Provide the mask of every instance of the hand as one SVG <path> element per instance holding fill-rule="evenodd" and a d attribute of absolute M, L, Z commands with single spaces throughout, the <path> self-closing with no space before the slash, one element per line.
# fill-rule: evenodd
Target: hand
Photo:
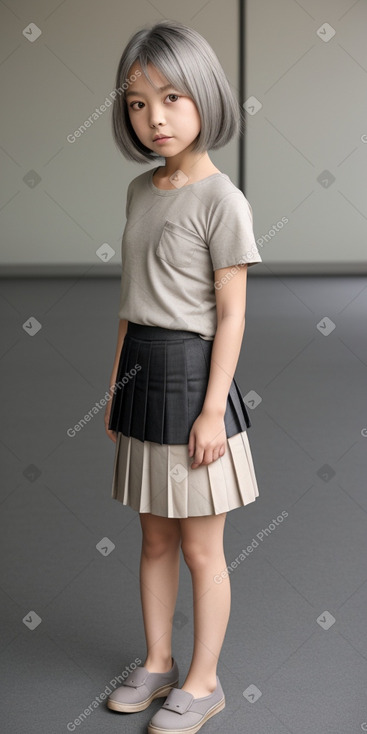
<path fill-rule="evenodd" d="M 225 454 L 226 446 L 226 434 L 224 417 L 220 415 L 213 415 L 209 413 L 202 412 L 194 422 L 190 431 L 188 447 L 189 456 L 193 456 L 194 460 L 191 466 L 192 469 L 196 468 L 202 464 L 206 466 Z"/>

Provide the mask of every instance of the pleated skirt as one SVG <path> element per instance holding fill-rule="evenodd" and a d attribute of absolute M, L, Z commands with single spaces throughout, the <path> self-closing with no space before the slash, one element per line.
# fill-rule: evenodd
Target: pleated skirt
<path fill-rule="evenodd" d="M 193 457 L 188 456 L 188 442 L 192 425 L 201 411 L 207 388 L 213 342 L 202 338 L 195 332 L 129 323 L 120 356 L 110 414 L 109 428 L 117 433 L 112 484 L 112 497 L 140 513 L 147 512 L 160 516 L 176 518 L 218 514 L 243 506 L 255 500 L 259 493 L 247 432 L 251 422 L 237 382 L 233 379 L 229 390 L 224 420 L 227 438 L 225 454 L 209 464 L 192 469 Z"/>

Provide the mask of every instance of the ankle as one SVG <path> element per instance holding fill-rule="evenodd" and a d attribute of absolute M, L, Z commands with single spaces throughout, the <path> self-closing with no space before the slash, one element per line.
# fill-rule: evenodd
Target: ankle
<path fill-rule="evenodd" d="M 214 692 L 217 686 L 216 674 L 211 676 L 191 677 L 187 677 L 181 688 L 192 693 L 195 698 L 204 696 L 209 695 Z"/>
<path fill-rule="evenodd" d="M 161 673 L 170 671 L 173 665 L 173 659 L 171 655 L 165 656 L 158 656 L 154 657 L 148 655 L 143 665 L 150 672 L 154 672 Z"/>

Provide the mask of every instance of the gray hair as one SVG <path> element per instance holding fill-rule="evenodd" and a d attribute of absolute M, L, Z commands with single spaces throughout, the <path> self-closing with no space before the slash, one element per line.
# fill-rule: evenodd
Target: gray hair
<path fill-rule="evenodd" d="M 139 62 L 145 76 L 151 85 L 156 88 L 149 76 L 146 66 L 149 62 L 178 90 L 190 97 L 196 104 L 201 119 L 201 129 L 193 147 L 193 152 L 201 152 L 222 147 L 241 131 L 244 120 L 242 111 L 226 77 L 218 58 L 209 44 L 197 31 L 177 21 L 166 20 L 148 28 L 144 27 L 131 37 L 121 56 L 116 76 L 116 89 L 119 93 L 114 99 L 112 111 L 112 121 L 113 135 L 117 145 L 125 158 L 141 163 L 162 158 L 140 142 L 131 124 L 124 92 L 129 84 L 128 73 L 134 63 Z"/>

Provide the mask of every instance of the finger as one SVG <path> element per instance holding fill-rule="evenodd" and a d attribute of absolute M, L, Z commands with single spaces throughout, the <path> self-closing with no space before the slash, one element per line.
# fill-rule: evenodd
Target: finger
<path fill-rule="evenodd" d="M 190 432 L 188 446 L 188 453 L 190 457 L 193 455 L 195 448 L 195 436 L 194 432 Z"/>
<path fill-rule="evenodd" d="M 204 453 L 202 449 L 197 448 L 196 452 L 195 450 L 194 461 L 192 465 L 191 463 L 191 468 L 195 468 L 199 466 L 202 462 L 203 456 Z"/>
<path fill-rule="evenodd" d="M 212 462 L 212 458 L 208 459 L 208 455 L 209 457 L 208 451 L 202 450 L 201 449 L 200 456 L 198 453 L 198 458 L 196 459 L 196 454 L 195 457 L 195 461 L 196 461 L 198 466 L 201 465 L 206 465 Z M 213 452 L 210 452 L 211 457 Z"/>
<path fill-rule="evenodd" d="M 207 465 L 213 462 L 214 458 L 213 457 L 214 453 L 213 449 L 206 449 L 204 453 L 204 455 L 202 461 L 203 464 Z"/>

